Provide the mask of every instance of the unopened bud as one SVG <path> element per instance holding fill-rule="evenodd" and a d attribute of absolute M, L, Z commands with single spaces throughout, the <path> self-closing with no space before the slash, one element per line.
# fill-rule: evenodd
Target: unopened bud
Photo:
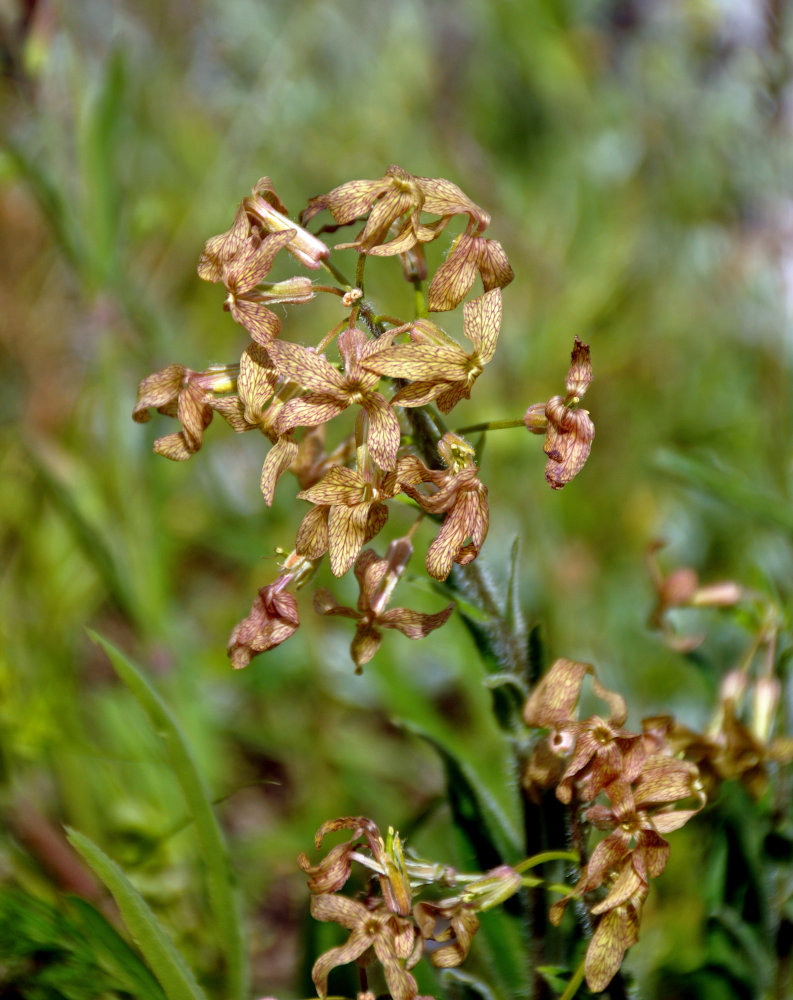
<path fill-rule="evenodd" d="M 743 593 L 741 587 L 733 581 L 723 581 L 699 588 L 691 599 L 691 604 L 695 606 L 729 607 L 734 605 L 740 601 Z"/>
<path fill-rule="evenodd" d="M 294 230 L 294 236 L 285 248 L 305 266 L 314 269 L 319 268 L 322 260 L 329 256 L 329 248 L 321 241 L 266 201 L 259 193 L 243 201 L 248 214 L 257 220 L 266 232 L 270 233 Z"/>
<path fill-rule="evenodd" d="M 744 670 L 732 670 L 723 677 L 720 686 L 720 700 L 724 702 L 728 701 L 734 704 L 738 704 L 746 692 L 748 685 L 748 678 Z"/>
<path fill-rule="evenodd" d="M 525 425 L 531 433 L 540 434 L 545 434 L 547 429 L 548 421 L 545 412 L 545 408 L 546 404 L 544 402 L 530 405 L 525 412 L 523 419 Z"/>
<path fill-rule="evenodd" d="M 270 304 L 287 303 L 302 303 L 310 301 L 315 295 L 311 279 L 303 276 L 296 276 L 279 282 L 262 284 L 257 290 L 257 297 Z"/>
<path fill-rule="evenodd" d="M 770 738 L 774 720 L 781 692 L 780 682 L 775 677 L 761 677 L 756 682 L 753 690 L 752 711 L 750 727 L 755 737 L 763 744 L 767 744 Z"/>
<path fill-rule="evenodd" d="M 697 573 L 692 568 L 682 568 L 673 572 L 663 580 L 659 587 L 659 599 L 664 607 L 678 607 L 688 604 L 696 594 L 699 580 Z"/>
<path fill-rule="evenodd" d="M 507 865 L 502 865 L 493 869 L 484 876 L 468 884 L 465 889 L 464 894 L 465 901 L 473 906 L 476 911 L 486 910 L 502 903 L 515 894 L 522 887 L 522 880 L 520 874 Z"/>
<path fill-rule="evenodd" d="M 423 245 L 418 242 L 414 247 L 404 253 L 400 254 L 400 258 L 402 265 L 403 274 L 407 282 L 417 282 L 424 281 L 427 276 L 427 265 Z"/>

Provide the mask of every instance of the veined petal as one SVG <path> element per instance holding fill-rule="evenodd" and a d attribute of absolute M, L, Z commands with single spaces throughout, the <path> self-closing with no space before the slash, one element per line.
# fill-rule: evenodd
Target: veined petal
<path fill-rule="evenodd" d="M 333 466 L 319 482 L 297 494 L 297 498 L 307 500 L 316 504 L 336 505 L 341 504 L 352 506 L 357 505 L 362 501 L 366 484 L 357 471 L 341 466 Z"/>
<path fill-rule="evenodd" d="M 281 436 L 267 454 L 263 466 L 260 481 L 261 491 L 268 507 L 272 504 L 276 484 L 281 475 L 289 468 L 297 453 L 298 445 L 291 437 Z"/>
<path fill-rule="evenodd" d="M 423 613 L 404 608 L 395 608 L 387 610 L 377 617 L 378 623 L 381 627 L 397 629 L 410 639 L 421 639 L 434 630 L 442 626 L 447 621 L 454 609 L 454 602 L 441 611 L 431 614 Z"/>
<path fill-rule="evenodd" d="M 316 987 L 318 996 L 324 999 L 327 995 L 327 979 L 330 972 L 335 967 L 350 963 L 360 957 L 372 943 L 371 938 L 363 929 L 357 927 L 353 931 L 345 944 L 331 949 L 317 959 L 312 969 L 312 979 Z M 314 902 L 327 897 L 322 895 L 312 896 L 312 916 Z M 341 900 L 346 898 L 335 894 L 331 898 Z M 324 919 L 319 916 L 314 919 Z"/>
<path fill-rule="evenodd" d="M 351 608 L 337 604 L 338 603 L 330 591 L 325 588 L 320 587 L 315 590 L 312 600 L 313 607 L 316 613 L 325 616 L 339 616 L 355 620 L 361 619 L 361 613 Z"/>
<path fill-rule="evenodd" d="M 461 400 L 470 398 L 471 386 L 468 382 L 462 380 L 449 383 L 443 386 L 443 391 L 437 395 L 436 399 L 438 407 L 443 414 L 448 414 Z"/>
<path fill-rule="evenodd" d="M 301 223 L 306 223 L 320 211 L 327 208 L 337 223 L 345 225 L 366 214 L 378 196 L 388 188 L 390 182 L 385 178 L 374 180 L 354 180 L 335 188 L 327 194 L 315 197 L 309 200 L 307 208 L 300 215 Z"/>
<path fill-rule="evenodd" d="M 587 985 L 592 992 L 599 993 L 609 984 L 620 968 L 625 952 L 631 943 L 627 914 L 623 906 L 608 911 L 601 917 L 587 950 L 585 966 Z"/>
<path fill-rule="evenodd" d="M 233 224 L 229 230 L 206 241 L 197 266 L 198 275 L 204 280 L 215 282 L 222 280 L 224 264 L 230 260 L 239 252 L 250 233 L 250 224 L 244 204 L 238 206 Z"/>
<path fill-rule="evenodd" d="M 588 664 L 561 658 L 556 660 L 549 670 L 533 690 L 524 709 L 524 720 L 529 727 L 539 727 L 556 726 L 573 721 L 583 682 L 585 675 L 593 673 L 593 667 Z"/>
<path fill-rule="evenodd" d="M 427 306 L 430 311 L 443 311 L 454 309 L 468 293 L 474 284 L 478 267 L 478 246 L 475 238 L 463 233 L 458 237 L 446 259 L 436 272 L 430 284 L 427 294 Z"/>
<path fill-rule="evenodd" d="M 267 345 L 278 335 L 281 325 L 279 318 L 261 302 L 249 300 L 242 298 L 236 298 L 231 302 L 230 311 L 233 319 L 247 330 L 253 340 L 263 345 Z"/>
<path fill-rule="evenodd" d="M 401 440 L 401 431 L 399 422 L 394 412 L 383 396 L 378 393 L 367 393 L 360 403 L 370 419 L 367 441 L 372 457 L 379 467 L 386 471 L 396 467 L 397 455 Z"/>
<path fill-rule="evenodd" d="M 439 580 L 445 580 L 450 572 L 454 560 L 473 528 L 472 512 L 476 510 L 475 498 L 469 493 L 464 493 L 448 513 L 438 534 L 428 550 L 426 558 L 426 567 L 430 575 Z"/>
<path fill-rule="evenodd" d="M 133 419 L 137 422 L 148 422 L 151 417 L 147 409 L 152 408 L 159 409 L 175 400 L 183 386 L 187 377 L 191 373 L 184 366 L 173 364 L 144 378 L 139 384 L 137 392 L 137 398 L 133 413 Z"/>
<path fill-rule="evenodd" d="M 244 407 L 246 419 L 253 424 L 259 423 L 264 406 L 274 394 L 279 377 L 271 358 L 266 348 L 255 341 L 246 348 L 240 360 L 240 370 L 238 378 L 238 395 Z"/>
<path fill-rule="evenodd" d="M 373 625 L 361 625 L 357 628 L 350 647 L 351 657 L 358 668 L 371 661 L 376 654 L 382 642 L 382 633 Z"/>
<path fill-rule="evenodd" d="M 362 365 L 367 369 L 390 377 L 407 378 L 413 381 L 454 381 L 466 377 L 465 367 L 469 357 L 458 345 L 440 346 L 425 344 L 404 344 L 384 350 L 362 361 Z"/>
<path fill-rule="evenodd" d="M 383 196 L 373 207 L 363 231 L 356 241 L 359 248 L 362 252 L 366 252 L 371 248 L 381 245 L 392 223 L 416 206 L 416 192 L 391 188 Z"/>
<path fill-rule="evenodd" d="M 278 416 L 275 427 L 276 433 L 283 434 L 296 427 L 315 427 L 332 419 L 346 409 L 348 405 L 330 396 L 311 393 L 305 396 L 290 400 L 283 406 Z"/>
<path fill-rule="evenodd" d="M 268 234 L 261 242 L 249 240 L 238 254 L 227 263 L 223 270 L 223 279 L 228 289 L 242 295 L 251 290 L 264 279 L 270 270 L 276 254 L 292 240 L 296 231 L 287 229 L 280 232 Z"/>
<path fill-rule="evenodd" d="M 514 273 L 504 250 L 498 241 L 490 239 L 481 239 L 482 247 L 479 259 L 479 268 L 485 292 L 496 287 L 503 288 L 514 279 Z"/>
<path fill-rule="evenodd" d="M 284 377 L 313 392 L 324 394 L 334 394 L 344 387 L 344 377 L 325 357 L 298 344 L 280 340 L 268 347 L 279 371 Z"/>
<path fill-rule="evenodd" d="M 329 522 L 329 543 L 328 547 L 331 570 L 335 576 L 342 576 L 352 567 L 361 549 L 365 543 L 366 523 L 369 512 L 369 504 L 361 503 L 351 507 L 340 505 L 331 507 Z"/>
<path fill-rule="evenodd" d="M 463 327 L 465 334 L 475 347 L 480 364 L 485 365 L 492 359 L 500 330 L 502 318 L 502 303 L 501 290 L 497 287 L 463 305 L 464 316 Z"/>
<path fill-rule="evenodd" d="M 159 438 L 154 441 L 153 448 L 154 452 L 173 461 L 186 461 L 199 449 L 191 446 L 187 441 L 183 432 L 175 432 Z"/>
<path fill-rule="evenodd" d="M 391 400 L 391 404 L 406 407 L 422 406 L 430 402 L 448 388 L 451 383 L 445 382 L 437 382 L 423 381 L 410 384 L 400 389 Z"/>
<path fill-rule="evenodd" d="M 433 178 L 417 177 L 416 180 L 424 194 L 424 201 L 423 210 L 428 213 L 444 216 L 449 216 L 457 214 L 466 214 L 477 223 L 478 228 L 482 230 L 487 226 L 490 220 L 490 216 L 478 206 L 455 184 L 444 178 Z"/>
<path fill-rule="evenodd" d="M 328 528 L 329 506 L 314 506 L 304 517 L 299 526 L 295 542 L 295 547 L 297 554 L 311 559 L 318 559 L 328 550 Z"/>
<path fill-rule="evenodd" d="M 410 215 L 396 236 L 388 242 L 374 246 L 366 252 L 373 256 L 390 256 L 405 253 L 414 247 L 417 241 L 415 216 Z"/>

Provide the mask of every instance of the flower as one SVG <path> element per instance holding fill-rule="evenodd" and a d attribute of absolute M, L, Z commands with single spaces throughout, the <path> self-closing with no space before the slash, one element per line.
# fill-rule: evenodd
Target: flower
<path fill-rule="evenodd" d="M 583 344 L 576 336 L 566 381 L 566 397 L 554 396 L 544 404 L 539 403 L 530 405 L 524 415 L 524 422 L 528 430 L 533 433 L 546 435 L 544 450 L 548 457 L 545 476 L 552 489 L 560 489 L 576 476 L 587 460 L 595 433 L 595 428 L 587 410 L 576 409 L 592 378 L 592 372 L 589 345 Z"/>
<path fill-rule="evenodd" d="M 390 165 L 382 178 L 375 180 L 357 180 L 346 183 L 323 195 L 311 199 L 300 217 L 301 223 L 305 223 L 326 208 L 339 225 L 346 225 L 369 213 L 365 227 L 352 243 L 337 244 L 337 249 L 353 248 L 362 253 L 385 256 L 407 253 L 418 243 L 432 242 L 439 235 L 454 214 L 468 214 L 471 225 L 481 232 L 489 222 L 489 216 L 477 206 L 455 185 L 445 179 L 415 177 L 396 165 Z M 421 223 L 421 211 L 442 216 L 437 222 L 425 225 Z M 387 239 L 393 226 L 396 232 L 392 239 Z"/>
<path fill-rule="evenodd" d="M 320 998 L 327 997 L 327 977 L 334 967 L 358 960 L 363 964 L 371 964 L 368 954 L 370 948 L 382 966 L 387 986 L 393 1000 L 415 1000 L 418 992 L 416 981 L 406 968 L 414 954 L 417 936 L 413 923 L 387 910 L 381 903 L 373 910 L 362 903 L 339 895 L 321 894 L 311 898 L 311 914 L 317 920 L 335 922 L 352 931 L 346 943 L 331 949 L 317 959 L 312 969 L 312 978 Z"/>
<path fill-rule="evenodd" d="M 314 607 L 318 614 L 346 617 L 356 621 L 356 631 L 351 646 L 351 655 L 359 673 L 362 666 L 374 657 L 382 641 L 382 629 L 397 629 L 411 639 L 420 639 L 446 623 L 455 605 L 450 604 L 440 612 L 428 614 L 403 608 L 387 608 L 388 601 L 412 553 L 412 545 L 406 537 L 390 542 L 385 559 L 380 559 L 372 549 L 365 549 L 357 558 L 354 569 L 360 591 L 356 609 L 339 605 L 329 591 L 320 587 L 313 596 Z"/>
<path fill-rule="evenodd" d="M 503 249 L 498 241 L 462 233 L 456 239 L 446 259 L 434 275 L 427 292 L 427 306 L 430 311 L 444 311 L 454 309 L 470 291 L 479 271 L 486 292 L 497 287 L 502 289 L 514 279 L 514 273 Z"/>
<path fill-rule="evenodd" d="M 383 350 L 362 362 L 365 369 L 395 378 L 409 379 L 413 383 L 400 389 L 392 399 L 393 404 L 409 407 L 422 406 L 435 399 L 440 410 L 446 414 L 463 398 L 469 398 L 473 384 L 493 356 L 501 325 L 502 307 L 500 288 L 495 288 L 464 305 L 463 331 L 475 348 L 468 354 L 429 320 L 418 320 L 411 330 L 412 342 Z"/>
<path fill-rule="evenodd" d="M 177 417 L 183 427 L 182 431 L 169 434 L 156 440 L 153 447 L 155 452 L 175 461 L 185 461 L 201 448 L 204 430 L 209 426 L 213 416 L 211 393 L 227 391 L 234 387 L 236 379 L 232 366 L 221 366 L 199 372 L 174 364 L 148 376 L 139 383 L 136 403 L 132 413 L 134 421 L 143 423 L 150 419 L 149 408 L 153 408 L 165 415 Z"/>
<path fill-rule="evenodd" d="M 260 589 L 252 605 L 250 614 L 234 627 L 228 641 L 227 651 L 233 667 L 239 669 L 246 667 L 255 655 L 275 647 L 293 635 L 299 626 L 299 616 L 295 597 L 283 589 L 295 578 L 296 572 L 285 572 L 272 583 Z"/>
<path fill-rule="evenodd" d="M 487 503 L 487 487 L 478 479 L 478 470 L 473 463 L 473 449 L 459 436 L 449 432 L 439 441 L 438 450 L 449 466 L 446 470 L 429 470 L 416 456 L 407 456 L 401 462 L 397 473 L 402 490 L 419 504 L 426 512 L 434 514 L 446 513 L 439 533 L 429 547 L 425 560 L 427 570 L 435 579 L 446 580 L 454 562 L 465 565 L 476 558 L 487 535 L 489 524 L 489 511 Z M 437 492 L 428 496 L 415 488 L 416 483 L 430 483 L 438 487 Z"/>
<path fill-rule="evenodd" d="M 276 424 L 276 431 L 282 434 L 296 426 L 315 427 L 330 420 L 354 404 L 362 406 L 369 420 L 367 441 L 372 458 L 384 470 L 394 469 L 401 438 L 399 423 L 390 405 L 376 389 L 380 378 L 364 367 L 366 361 L 388 346 L 388 335 L 372 340 L 358 329 L 348 328 L 339 335 L 339 347 L 345 366 L 343 375 L 322 356 L 298 344 L 278 341 L 268 346 L 282 376 L 309 390 L 308 394 L 286 402 Z"/>

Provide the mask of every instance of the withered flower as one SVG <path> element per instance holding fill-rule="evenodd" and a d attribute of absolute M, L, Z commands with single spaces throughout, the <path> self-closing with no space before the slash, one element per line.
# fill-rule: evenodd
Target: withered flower
<path fill-rule="evenodd" d="M 473 938 L 479 927 L 480 923 L 474 908 L 470 905 L 457 899 L 451 903 L 441 901 L 437 903 L 419 902 L 414 906 L 413 914 L 423 940 L 439 943 L 441 947 L 436 948 L 429 953 L 430 962 L 437 968 L 452 968 L 460 965 L 468 955 Z"/>
<path fill-rule="evenodd" d="M 341 576 L 351 568 L 363 546 L 383 528 L 388 516 L 385 500 L 393 498 L 398 491 L 397 475 L 392 472 L 369 479 L 356 470 L 343 467 L 332 467 L 320 482 L 297 494 L 297 498 L 307 500 L 316 505 L 304 518 L 298 530 L 296 541 L 296 549 L 314 560 L 329 551 L 331 569 L 335 576 Z"/>
<path fill-rule="evenodd" d="M 319 921 L 333 921 L 350 930 L 351 934 L 345 944 L 331 949 L 319 957 L 312 968 L 312 978 L 320 998 L 327 997 L 327 981 L 330 971 L 335 967 L 357 961 L 364 965 L 371 964 L 375 956 L 382 966 L 387 986 L 393 1000 L 415 1000 L 418 992 L 416 981 L 406 968 L 412 958 L 418 960 L 415 947 L 417 935 L 413 923 L 391 912 L 380 904 L 376 909 L 368 909 L 363 903 L 338 895 L 320 894 L 311 897 L 311 915 Z"/>
<path fill-rule="evenodd" d="M 592 371 L 589 345 L 584 344 L 576 337 L 566 381 L 566 397 L 554 396 L 544 404 L 539 403 L 529 406 L 524 416 L 524 422 L 529 432 L 546 435 L 544 450 L 548 458 L 545 475 L 551 489 L 560 489 L 576 476 L 587 460 L 595 433 L 594 425 L 587 411 L 576 408 L 592 379 Z"/>
<path fill-rule="evenodd" d="M 139 383 L 136 403 L 133 412 L 133 419 L 137 422 L 147 422 L 150 418 L 149 408 L 154 408 L 163 415 L 176 417 L 181 423 L 184 430 L 167 435 L 156 440 L 153 447 L 155 452 L 175 461 L 185 461 L 201 448 L 204 431 L 212 421 L 213 411 L 211 403 L 213 393 L 228 391 L 234 388 L 236 381 L 236 373 L 233 367 L 223 366 L 197 372 L 180 365 L 170 365 L 164 369 L 146 377 Z"/>
<path fill-rule="evenodd" d="M 477 272 L 481 275 L 485 292 L 495 288 L 503 288 L 514 279 L 514 273 L 499 241 L 462 233 L 457 237 L 446 259 L 433 276 L 427 294 L 427 306 L 430 311 L 447 311 L 455 308 L 473 287 Z"/>
<path fill-rule="evenodd" d="M 285 572 L 272 583 L 260 589 L 252 605 L 250 615 L 235 626 L 229 638 L 227 650 L 233 667 L 237 669 L 246 667 L 253 657 L 280 644 L 293 635 L 300 625 L 296 598 L 285 590 L 295 577 L 295 572 Z"/>
<path fill-rule="evenodd" d="M 449 431 L 439 442 L 439 451 L 450 467 L 446 470 L 429 470 L 416 456 L 408 456 L 399 463 L 398 476 L 402 490 L 419 504 L 423 510 L 433 514 L 446 513 L 439 533 L 429 547 L 426 558 L 426 569 L 435 579 L 446 580 L 454 563 L 465 565 L 476 558 L 487 535 L 489 524 L 489 510 L 487 502 L 487 487 L 478 479 L 478 469 L 473 463 L 473 449 L 461 438 Z M 420 492 L 414 484 L 429 483 L 437 486 L 437 492 L 430 495 Z"/>
<path fill-rule="evenodd" d="M 408 538 L 400 538 L 390 543 L 384 559 L 380 559 L 372 549 L 365 549 L 357 558 L 354 569 L 360 590 L 356 609 L 339 605 L 328 590 L 320 588 L 314 593 L 314 607 L 318 614 L 345 617 L 356 621 L 356 631 L 351 646 L 351 655 L 359 673 L 364 664 L 370 661 L 379 649 L 382 639 L 382 629 L 397 629 L 410 639 L 421 639 L 444 624 L 452 613 L 455 604 L 450 604 L 440 612 L 428 614 L 401 608 L 387 608 L 390 597 L 412 554 L 412 546 Z"/>
<path fill-rule="evenodd" d="M 262 177 L 252 189 L 252 196 L 244 199 L 243 206 L 253 223 L 257 225 L 263 233 L 275 234 L 285 231 L 291 231 L 292 235 L 285 247 L 305 267 L 316 269 L 320 267 L 322 261 L 329 256 L 329 248 L 320 240 L 289 218 L 286 207 L 278 196 L 269 177 Z"/>
<path fill-rule="evenodd" d="M 329 421 L 352 405 L 361 405 L 369 420 L 367 440 L 371 456 L 382 470 L 394 469 L 401 438 L 399 423 L 393 409 L 377 389 L 380 377 L 364 367 L 366 362 L 388 346 L 388 335 L 377 339 L 367 339 L 363 331 L 350 327 L 339 335 L 339 349 L 344 360 L 345 369 L 343 375 L 322 356 L 298 344 L 281 341 L 270 343 L 269 349 L 281 374 L 309 391 L 307 395 L 291 400 L 285 404 L 275 428 L 281 434 L 297 426 L 313 427 Z"/>
<path fill-rule="evenodd" d="M 361 362 L 370 371 L 391 377 L 411 380 L 411 384 L 398 390 L 391 403 L 407 407 L 422 406 L 435 399 L 442 413 L 447 413 L 463 398 L 469 398 L 472 386 L 494 354 L 502 317 L 501 288 L 494 288 L 463 306 L 463 328 L 465 336 L 473 343 L 474 350 L 468 353 L 429 320 L 419 320 L 414 324 L 411 333 L 412 342 L 383 350 Z"/>
<path fill-rule="evenodd" d="M 352 243 L 337 244 L 337 249 L 353 248 L 362 253 L 381 256 L 404 254 L 420 243 L 432 241 L 439 235 L 454 214 L 467 214 L 476 231 L 484 230 L 490 217 L 477 206 L 454 184 L 444 179 L 415 177 L 396 165 L 390 165 L 383 178 L 375 180 L 357 180 L 346 183 L 325 194 L 311 199 L 300 217 L 304 224 L 322 210 L 328 209 L 338 225 L 346 225 L 369 213 L 369 217 L 363 230 Z M 421 224 L 421 211 L 443 217 L 435 223 Z M 388 239 L 393 226 L 395 234 Z"/>

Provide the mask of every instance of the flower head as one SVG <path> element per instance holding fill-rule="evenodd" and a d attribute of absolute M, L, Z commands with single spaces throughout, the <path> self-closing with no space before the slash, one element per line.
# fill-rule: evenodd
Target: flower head
<path fill-rule="evenodd" d="M 228 641 L 228 655 L 235 670 L 246 667 L 255 655 L 275 647 L 293 635 L 299 626 L 299 615 L 295 597 L 284 589 L 292 580 L 295 574 L 287 572 L 270 584 L 260 589 L 252 605 L 250 614 L 234 627 Z"/>
<path fill-rule="evenodd" d="M 503 249 L 498 241 L 462 233 L 455 241 L 446 259 L 436 272 L 430 284 L 427 295 L 427 303 L 429 311 L 444 311 L 454 309 L 471 290 L 478 271 L 482 280 L 484 291 L 504 287 L 514 279 L 514 273 Z"/>

